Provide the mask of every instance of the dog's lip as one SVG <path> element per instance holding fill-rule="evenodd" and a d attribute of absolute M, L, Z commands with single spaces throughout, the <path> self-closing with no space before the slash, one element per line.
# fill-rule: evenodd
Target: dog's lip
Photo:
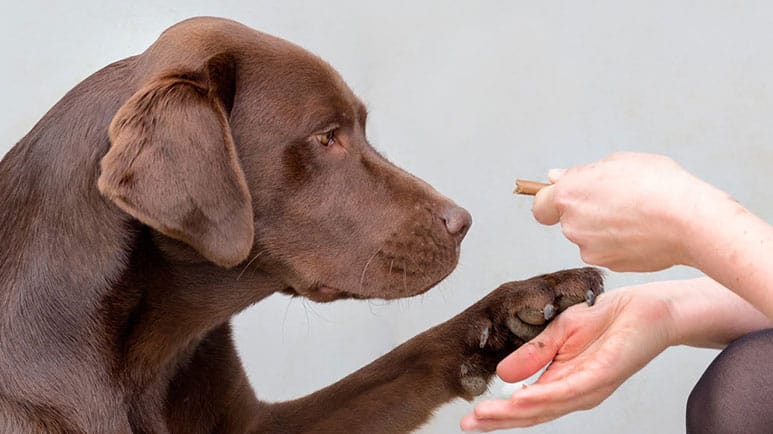
<path fill-rule="evenodd" d="M 343 298 L 357 298 L 356 294 L 353 294 L 325 284 L 318 284 L 307 289 L 307 290 L 300 292 L 303 296 L 317 302 L 325 302 L 337 300 Z"/>
<path fill-rule="evenodd" d="M 323 296 L 333 296 L 341 293 L 344 291 L 339 290 L 339 289 L 324 285 L 320 285 L 322 286 L 317 287 L 315 291 L 319 294 Z"/>

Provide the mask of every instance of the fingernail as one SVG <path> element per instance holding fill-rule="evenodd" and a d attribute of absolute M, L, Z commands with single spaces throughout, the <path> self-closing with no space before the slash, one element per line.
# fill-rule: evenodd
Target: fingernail
<path fill-rule="evenodd" d="M 565 169 L 553 168 L 555 169 L 550 169 L 548 172 L 548 178 L 551 182 L 555 182 L 556 181 L 566 172 L 566 169 Z"/>

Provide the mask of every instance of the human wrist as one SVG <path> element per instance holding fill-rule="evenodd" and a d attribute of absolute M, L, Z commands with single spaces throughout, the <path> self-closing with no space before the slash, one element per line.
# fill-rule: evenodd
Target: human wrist
<path fill-rule="evenodd" d="M 658 317 L 658 321 L 665 339 L 665 348 L 673 346 L 685 345 L 701 347 L 721 347 L 711 333 L 713 327 L 712 311 L 715 297 L 711 295 L 711 291 L 707 291 L 706 278 L 699 278 L 695 279 L 660 281 L 642 285 L 642 294 L 660 302 L 660 313 Z"/>
<path fill-rule="evenodd" d="M 696 178 L 695 183 L 684 192 L 684 202 L 671 214 L 671 221 L 673 229 L 675 264 L 684 265 L 703 270 L 705 259 L 716 247 L 718 236 L 729 221 L 743 209 L 734 199 L 724 192 Z"/>
<path fill-rule="evenodd" d="M 664 302 L 667 312 L 664 316 L 665 327 L 667 331 L 667 346 L 690 345 L 695 346 L 700 339 L 696 337 L 702 334 L 696 330 L 704 320 L 702 316 L 702 305 L 703 301 L 699 290 L 697 290 L 693 280 L 659 281 L 654 284 L 655 290 Z"/>
<path fill-rule="evenodd" d="M 710 328 L 712 303 L 715 298 L 710 291 L 706 291 L 705 277 L 695 279 L 660 281 L 624 288 L 619 292 L 629 298 L 631 305 L 643 312 L 644 326 L 651 329 L 652 335 L 658 337 L 659 343 L 663 350 L 672 346 L 684 345 L 717 347 L 711 338 L 707 338 L 706 334 Z"/>

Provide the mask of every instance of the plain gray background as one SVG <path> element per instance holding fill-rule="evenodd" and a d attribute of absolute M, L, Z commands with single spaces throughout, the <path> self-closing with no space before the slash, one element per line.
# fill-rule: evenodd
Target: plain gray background
<path fill-rule="evenodd" d="M 2 41 L 0 155 L 9 149 L 71 86 L 108 63 L 142 51 L 164 28 L 184 18 L 199 15 L 224 16 L 293 41 L 323 57 L 336 67 L 370 108 L 370 141 L 393 161 L 421 177 L 471 211 L 475 222 L 463 246 L 460 266 L 451 277 L 425 296 L 391 303 L 346 301 L 323 305 L 276 295 L 241 314 L 235 321 L 239 349 L 258 396 L 271 401 L 297 397 L 336 381 L 417 333 L 452 316 L 502 282 L 582 264 L 575 246 L 565 240 L 557 227 L 541 227 L 532 220 L 529 199 L 510 195 L 514 177 L 544 179 L 547 169 L 589 163 L 619 149 L 666 153 L 697 175 L 724 189 L 769 222 L 773 216 L 773 195 L 768 188 L 773 158 L 773 3 L 734 1 L 539 2 L 527 1 L 457 2 L 268 1 L 101 1 L 43 2 L 4 2 L 0 25 Z M 715 351 L 673 347 L 629 381 L 600 407 L 520 432 L 533 433 L 682 433 L 685 398 Z M 421 433 L 458 433 L 458 420 L 473 407 L 460 401 L 443 408 Z M 665 278 L 695 276 L 692 270 L 676 269 L 650 275 L 609 273 L 608 288 Z M 492 397 L 502 387 L 495 383 Z"/>

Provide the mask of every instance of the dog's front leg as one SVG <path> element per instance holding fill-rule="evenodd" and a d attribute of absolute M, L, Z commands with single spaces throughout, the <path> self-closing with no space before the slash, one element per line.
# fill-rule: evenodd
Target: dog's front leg
<path fill-rule="evenodd" d="M 436 407 L 456 398 L 470 399 L 486 391 L 487 385 L 501 359 L 526 341 L 534 337 L 557 312 L 573 304 L 585 301 L 591 303 L 601 291 L 602 279 L 597 269 L 585 268 L 549 274 L 522 281 L 506 283 L 454 318 L 411 339 L 376 361 L 330 386 L 303 398 L 264 407 L 258 417 L 255 433 L 355 433 L 370 434 L 411 432 L 427 421 Z"/>

